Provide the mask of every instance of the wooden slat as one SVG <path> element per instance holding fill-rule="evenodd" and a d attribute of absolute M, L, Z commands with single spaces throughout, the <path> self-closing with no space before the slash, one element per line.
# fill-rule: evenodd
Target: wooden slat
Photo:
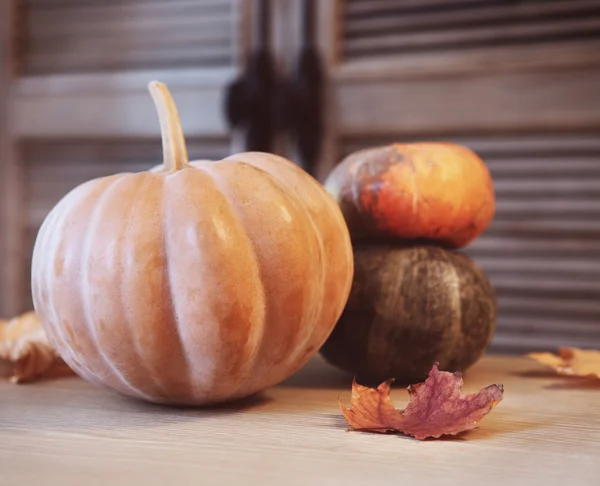
<path fill-rule="evenodd" d="M 337 67 L 333 72 L 335 79 L 351 82 L 366 81 L 437 77 L 449 78 L 460 75 L 479 76 L 492 73 L 556 69 L 561 70 L 588 68 L 600 64 L 600 39 L 573 39 L 569 42 L 550 41 L 540 44 L 522 44 L 514 48 L 507 46 L 474 46 L 470 49 L 462 50 L 444 50 L 422 51 L 410 53 L 390 53 L 384 56 L 373 55 L 354 59 L 345 59 L 340 56 Z"/>
<path fill-rule="evenodd" d="M 65 54 L 60 52 L 63 49 L 75 47 L 79 50 L 104 52 L 113 49 L 129 49 L 134 50 L 143 48 L 156 49 L 160 56 L 160 49 L 168 50 L 188 44 L 202 52 L 205 47 L 216 46 L 227 47 L 231 39 L 231 34 L 223 29 L 228 27 L 229 22 L 225 22 L 221 25 L 213 25 L 214 29 L 205 29 L 200 26 L 193 30 L 182 29 L 178 30 L 174 27 L 172 33 L 163 38 L 157 36 L 151 31 L 142 32 L 138 33 L 131 29 L 123 29 L 124 33 L 107 31 L 103 27 L 96 35 L 82 28 L 82 38 L 75 38 L 71 35 L 53 35 L 50 39 L 37 38 L 30 41 L 29 47 L 40 55 Z M 173 24 L 177 26 L 178 18 Z"/>
<path fill-rule="evenodd" d="M 515 159 L 489 160 L 487 164 L 490 170 L 495 176 L 512 175 L 518 175 L 524 178 L 534 175 L 537 177 L 542 177 L 548 182 L 551 178 L 560 177 L 568 178 L 574 173 L 581 174 L 585 174 L 593 180 L 600 175 L 600 168 L 596 158 L 592 155 L 578 154 L 573 155 L 565 154 L 565 158 L 568 158 L 568 164 L 559 159 L 555 160 L 551 164 L 546 158 L 529 157 L 525 159 Z M 568 181 L 552 179 L 554 184 L 569 183 Z M 600 152 L 600 148 L 591 148 Z"/>
<path fill-rule="evenodd" d="M 409 133 L 397 131 L 369 136 L 355 136 L 343 140 L 342 155 L 370 146 L 381 146 L 390 143 L 405 143 L 423 141 L 449 141 L 467 146 L 485 158 L 486 165 L 500 169 L 505 166 L 512 168 L 525 167 L 532 164 L 543 173 L 547 170 L 556 167 L 568 168 L 573 164 L 577 165 L 582 157 L 586 157 L 586 167 L 597 167 L 596 160 L 600 150 L 600 138 L 597 130 L 567 132 L 561 131 L 556 134 L 535 132 L 523 133 L 506 132 L 482 134 L 448 133 Z M 568 163 L 562 160 L 564 156 L 568 158 Z"/>
<path fill-rule="evenodd" d="M 477 6 L 484 6 L 491 2 L 488 0 L 401 0 L 400 2 L 397 0 L 351 0 L 344 3 L 345 10 L 348 15 L 362 17 L 369 14 L 393 12 L 427 8 L 438 9 L 446 7 Z"/>
<path fill-rule="evenodd" d="M 208 9 L 204 2 L 182 2 L 178 0 L 174 2 L 139 3 L 128 1 L 129 2 L 97 4 L 92 7 L 86 7 L 80 3 L 70 5 L 63 8 L 45 9 L 40 6 L 31 5 L 26 11 L 28 30 L 35 30 L 31 34 L 36 38 L 44 38 L 51 35 L 64 36 L 71 34 L 91 35 L 125 31 L 138 31 L 147 32 L 151 29 L 173 29 L 174 33 L 178 29 L 210 30 L 226 27 L 231 21 L 231 1 L 219 1 L 220 9 Z M 67 20 L 72 24 L 65 33 L 64 25 Z"/>
<path fill-rule="evenodd" d="M 558 252 L 564 255 L 575 257 L 596 257 L 600 258 L 600 247 L 595 240 L 583 240 L 563 235 L 562 238 L 532 238 L 526 239 L 507 235 L 501 236 L 494 236 L 486 234 L 486 236 L 476 240 L 468 246 L 468 250 L 469 254 L 483 257 L 485 256 L 508 255 L 516 257 L 525 256 L 545 256 L 554 254 Z"/>
<path fill-rule="evenodd" d="M 171 68 L 202 65 L 207 67 L 227 65 L 231 50 L 229 46 L 207 46 L 200 48 L 186 45 L 186 43 L 170 45 L 129 47 L 127 41 L 121 43 L 121 47 L 103 47 L 94 53 L 76 50 L 71 48 L 61 47 L 51 51 L 44 48 L 31 55 L 28 59 L 37 72 L 74 72 L 117 71 L 123 69 L 136 69 Z M 114 49 L 122 49 L 121 53 L 116 57 Z M 72 66 L 77 66 L 76 71 Z"/>
<path fill-rule="evenodd" d="M 510 181 L 500 180 L 495 186 L 496 193 L 502 195 L 528 196 L 532 198 L 538 195 L 546 195 L 550 194 L 561 197 L 568 196 L 575 197 L 591 193 L 596 194 L 600 187 L 600 167 L 596 160 L 595 169 L 597 173 L 584 180 L 573 178 L 567 179 L 573 172 L 573 168 L 567 166 L 569 173 L 564 175 L 565 179 L 553 179 L 554 174 L 543 174 L 538 178 L 524 178 Z M 498 172 L 492 170 L 492 175 L 498 177 Z"/>
<path fill-rule="evenodd" d="M 168 37 L 157 37 L 164 42 L 170 41 L 171 35 L 181 32 L 195 33 L 206 38 L 210 35 L 231 35 L 226 30 L 231 23 L 231 9 L 212 13 L 196 8 L 189 17 L 183 16 L 181 9 L 167 9 L 160 15 L 150 15 L 146 6 L 138 15 L 112 16 L 108 17 L 95 15 L 90 15 L 80 19 L 70 19 L 73 23 L 65 33 L 63 15 L 59 12 L 60 19 L 49 19 L 45 16 L 32 14 L 28 19 L 29 30 L 35 30 L 35 36 L 29 36 L 29 42 L 54 41 L 71 38 L 75 35 L 81 35 L 86 40 L 93 39 L 97 42 L 111 39 L 102 37 L 117 34 L 126 34 L 133 41 L 137 40 L 141 34 L 149 38 L 152 32 L 160 29 L 164 31 L 173 30 Z M 27 39 L 29 32 L 25 31 L 20 34 L 20 38 Z"/>
<path fill-rule="evenodd" d="M 543 220 L 531 219 L 522 221 L 514 220 L 503 220 L 496 217 L 491 227 L 487 230 L 486 235 L 518 235 L 539 238 L 543 236 L 551 238 L 562 237 L 566 235 L 581 238 L 592 238 L 596 239 L 600 234 L 600 222 L 595 218 L 586 220 L 569 218 L 565 220 Z"/>
<path fill-rule="evenodd" d="M 573 334 L 564 334 L 558 337 L 546 335 L 545 333 L 527 333 L 519 332 L 507 333 L 500 331 L 496 335 L 492 344 L 490 345 L 489 352 L 494 353 L 505 353 L 518 355 L 535 351 L 544 351 L 549 350 L 556 351 L 560 346 L 577 347 L 585 349 L 596 346 L 597 341 L 591 339 L 587 336 L 580 336 Z"/>
<path fill-rule="evenodd" d="M 147 69 L 140 71 L 128 71 L 105 73 L 80 73 L 58 74 L 20 78 L 16 80 L 15 93 L 17 100 L 31 98 L 37 99 L 58 96 L 68 97 L 74 95 L 91 94 L 116 95 L 147 90 L 146 85 L 151 79 L 160 79 L 171 88 L 194 88 L 200 90 L 209 90 L 231 82 L 237 71 L 234 67 L 221 67 L 217 68 L 190 68 L 173 70 L 169 69 Z"/>
<path fill-rule="evenodd" d="M 542 218 L 546 215 L 551 215 L 551 217 L 568 217 L 580 215 L 584 216 L 588 215 L 592 215 L 600 213 L 600 200 L 587 200 L 565 199 L 550 198 L 544 199 L 524 199 L 512 198 L 509 200 L 499 200 L 496 205 L 498 214 L 507 217 L 521 216 L 521 218 L 527 218 L 531 217 Z"/>
<path fill-rule="evenodd" d="M 565 327 L 568 327 L 569 331 L 580 338 L 586 337 L 594 342 L 600 342 L 600 327 L 595 319 L 590 318 L 587 322 L 579 321 L 567 318 L 560 319 L 547 316 L 537 317 L 515 317 L 506 315 L 502 317 L 502 332 L 507 334 L 512 333 L 521 333 L 525 335 L 543 335 L 547 338 L 556 337 L 560 338 L 564 336 Z"/>
<path fill-rule="evenodd" d="M 547 166 L 552 166 L 551 162 L 553 158 L 558 158 L 558 163 L 567 156 L 569 163 L 573 160 L 578 161 L 580 156 L 589 155 L 597 156 L 600 151 L 600 139 L 598 130 L 590 129 L 578 131 L 568 131 L 560 130 L 555 133 L 533 132 L 520 134 L 516 133 L 499 133 L 487 135 L 479 135 L 474 137 L 455 135 L 450 136 L 450 140 L 467 145 L 477 152 L 486 157 L 486 162 L 490 155 L 494 157 L 488 162 L 492 164 L 496 161 L 502 163 L 509 158 L 516 162 L 522 154 L 527 156 L 526 162 L 537 161 L 539 157 L 544 157 Z"/>
<path fill-rule="evenodd" d="M 90 9 L 108 4 L 112 6 L 116 6 L 120 8 L 127 7 L 127 5 L 123 5 L 123 0 L 26 0 L 26 3 L 34 7 L 42 9 L 49 9 L 62 8 L 72 6 L 76 6 L 81 8 Z M 126 0 L 128 5 L 135 4 L 142 4 L 157 5 L 158 7 L 173 6 L 197 6 L 200 1 L 203 8 L 211 9 L 214 8 L 220 8 L 230 0 L 172 0 L 166 4 L 163 0 Z"/>
<path fill-rule="evenodd" d="M 570 297 L 600 298 L 600 279 L 596 276 L 578 276 L 578 279 L 549 279 L 547 275 L 537 275 L 518 273 L 507 274 L 506 272 L 498 272 L 486 271 L 492 281 L 495 288 L 500 292 L 507 293 L 505 292 L 518 293 L 524 295 L 545 295 L 549 298 L 553 298 L 557 295 L 572 296 Z M 482 267 L 485 272 L 486 267 Z"/>
<path fill-rule="evenodd" d="M 477 262 L 488 272 L 497 274 L 538 275 L 544 278 L 550 278 L 562 275 L 563 277 L 570 276 L 574 278 L 600 275 L 600 259 L 577 259 L 572 257 L 568 258 L 555 259 L 527 257 L 526 258 L 513 256 L 507 257 L 506 253 L 496 256 L 482 256 L 477 258 Z"/>
<path fill-rule="evenodd" d="M 513 295 L 501 295 L 500 298 L 504 316 L 514 315 L 523 316 L 537 315 L 542 316 L 565 317 L 570 320 L 578 319 L 580 317 L 589 319 L 596 329 L 600 329 L 597 323 L 597 318 L 600 314 L 600 301 L 596 300 L 588 300 L 580 298 L 568 299 L 564 298 L 548 299 L 528 297 Z"/>
<path fill-rule="evenodd" d="M 573 330 L 570 324 L 581 323 L 594 327 L 594 332 L 598 331 L 598 295 L 586 289 L 585 293 L 569 292 L 562 293 L 558 292 L 550 296 L 547 291 L 540 292 L 525 288 L 513 287 L 499 285 L 495 287 L 500 309 L 499 322 L 507 319 L 516 322 L 530 318 L 542 323 L 547 320 L 561 323 L 561 328 L 556 328 L 563 337 Z M 499 332 L 503 332 L 503 325 L 499 323 Z M 490 278 L 499 280 L 493 273 Z M 597 342 L 594 346 L 598 346 Z"/>

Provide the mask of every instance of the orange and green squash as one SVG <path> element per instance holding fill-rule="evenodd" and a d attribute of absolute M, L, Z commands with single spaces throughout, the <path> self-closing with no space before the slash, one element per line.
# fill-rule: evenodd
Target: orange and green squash
<path fill-rule="evenodd" d="M 428 143 L 395 144 L 365 149 L 352 153 L 333 169 L 325 182 L 325 187 L 334 197 L 342 209 L 353 240 L 381 240 L 433 242 L 448 248 L 461 248 L 466 246 L 484 231 L 494 216 L 495 200 L 492 179 L 483 161 L 471 149 L 451 143 Z"/>

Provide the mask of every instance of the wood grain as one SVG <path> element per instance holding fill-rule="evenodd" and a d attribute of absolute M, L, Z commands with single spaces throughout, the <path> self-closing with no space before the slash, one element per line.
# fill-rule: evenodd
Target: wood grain
<path fill-rule="evenodd" d="M 476 484 L 503 485 L 597 484 L 600 438 L 599 383 L 557 377 L 534 362 L 523 358 L 486 357 L 465 375 L 465 391 L 472 392 L 490 383 L 502 383 L 505 388 L 505 400 L 472 432 L 457 439 L 421 442 L 400 436 L 348 432 L 336 403 L 338 396 L 348 404 L 351 378 L 336 371 L 318 358 L 286 382 L 247 402 L 210 410 L 164 408 L 133 401 L 92 386 L 74 377 L 19 387 L 0 382 L 0 484 L 6 486 L 43 483 L 47 485 L 122 485 L 139 484 L 268 485 L 364 485 L 427 484 L 462 484 L 469 480 Z M 405 390 L 395 389 L 391 395 L 399 408 L 408 399 Z"/>

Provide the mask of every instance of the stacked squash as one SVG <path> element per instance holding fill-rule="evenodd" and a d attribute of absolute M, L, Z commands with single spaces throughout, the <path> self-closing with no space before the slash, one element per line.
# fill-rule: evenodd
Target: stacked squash
<path fill-rule="evenodd" d="M 494 217 L 495 201 L 492 178 L 483 161 L 469 148 L 450 143 L 397 144 L 358 151 L 345 158 L 331 173 L 324 185 L 340 205 L 353 241 L 355 270 L 349 301 L 335 329 L 321 351 L 329 362 L 357 376 L 360 381 L 376 384 L 392 376 L 400 383 L 412 383 L 424 380 L 433 363 L 438 361 L 441 369 L 450 371 L 465 370 L 479 359 L 489 343 L 495 329 L 497 307 L 493 289 L 487 277 L 469 257 L 459 251 L 480 235 Z"/>

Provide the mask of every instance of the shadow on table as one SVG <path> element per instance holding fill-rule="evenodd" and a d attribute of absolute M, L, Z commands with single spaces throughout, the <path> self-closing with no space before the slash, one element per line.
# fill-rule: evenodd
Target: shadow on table
<path fill-rule="evenodd" d="M 566 376 L 557 374 L 556 372 L 550 369 L 533 369 L 531 370 L 515 372 L 511 375 L 521 378 L 541 379 L 552 380 L 552 382 L 543 386 L 544 389 L 555 390 L 583 390 L 587 389 L 596 390 L 600 390 L 600 380 L 591 377 Z"/>
<path fill-rule="evenodd" d="M 114 391 L 91 385 L 74 376 L 39 382 L 29 385 L 15 385 L 11 390 L 11 400 L 0 400 L 0 421 L 25 423 L 36 430 L 61 430 L 93 435 L 104 435 L 103 431 L 118 431 L 122 433 L 149 430 L 179 423 L 192 422 L 202 425 L 204 421 L 235 414 L 247 413 L 261 408 L 273 400 L 267 393 L 260 393 L 241 399 L 214 406 L 201 407 L 195 406 L 180 406 L 156 404 L 125 396 Z"/>
<path fill-rule="evenodd" d="M 550 378 L 557 377 L 557 373 L 552 370 L 548 369 L 532 369 L 525 371 L 518 371 L 510 373 L 513 377 L 514 376 L 521 378 Z"/>
<path fill-rule="evenodd" d="M 557 377 L 560 381 L 545 386 L 544 389 L 555 390 L 600 390 L 600 380 L 591 378 L 563 377 Z"/>
<path fill-rule="evenodd" d="M 310 362 L 288 379 L 278 385 L 278 387 L 288 387 L 320 389 L 330 389 L 351 390 L 353 378 L 352 375 L 339 370 L 325 362 L 320 356 L 316 356 Z"/>
<path fill-rule="evenodd" d="M 226 402 L 213 405 L 200 406 L 196 405 L 179 405 L 152 403 L 125 396 L 118 395 L 117 399 L 123 402 L 128 402 L 134 405 L 139 409 L 143 408 L 145 412 L 154 413 L 154 412 L 162 414 L 170 410 L 179 414 L 190 415 L 209 415 L 230 414 L 233 412 L 246 412 L 250 410 L 264 405 L 274 400 L 264 392 L 260 392 L 250 396 Z"/>
<path fill-rule="evenodd" d="M 448 435 L 435 439 L 431 438 L 423 440 L 426 442 L 437 441 L 452 442 L 487 440 L 496 437 L 530 431 L 542 427 L 544 423 L 533 422 L 529 421 L 517 421 L 512 419 L 510 413 L 501 413 L 493 412 L 494 416 L 487 417 L 481 421 L 477 428 L 472 430 L 463 432 L 453 436 Z M 398 433 L 387 433 L 383 434 L 375 432 L 359 431 L 353 430 L 341 415 L 333 414 L 328 414 L 329 418 L 328 423 L 323 426 L 340 430 L 346 430 L 350 433 L 360 434 L 381 435 L 394 435 L 400 438 L 417 441 L 418 440 L 409 436 Z"/>

